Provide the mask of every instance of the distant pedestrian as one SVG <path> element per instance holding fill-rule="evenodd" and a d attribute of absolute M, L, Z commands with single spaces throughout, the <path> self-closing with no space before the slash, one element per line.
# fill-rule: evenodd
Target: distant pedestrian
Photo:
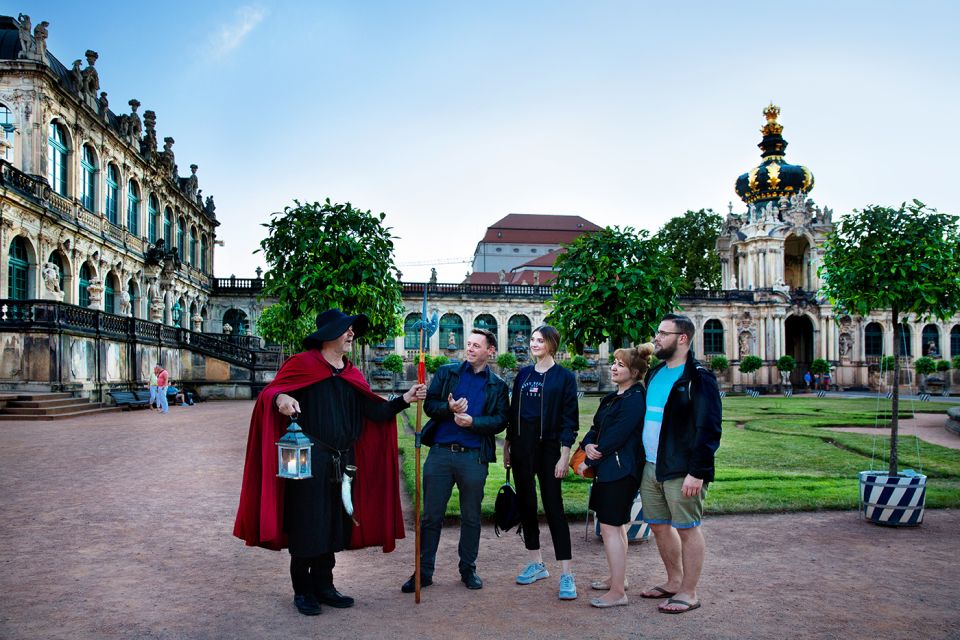
<path fill-rule="evenodd" d="M 151 372 L 149 385 L 150 395 L 150 410 L 156 410 L 159 408 L 158 399 L 158 385 L 158 377 L 156 371 L 156 366 Z"/>
<path fill-rule="evenodd" d="M 812 377 L 810 371 L 808 370 L 804 375 L 803 379 L 804 379 L 805 384 L 807 392 L 808 391 L 810 390 L 812 381 Z"/>
<path fill-rule="evenodd" d="M 829 372 L 826 372 L 823 376 L 823 390 L 826 391 L 830 390 L 831 382 L 831 376 Z"/>
<path fill-rule="evenodd" d="M 816 373 L 814 377 L 814 388 L 815 390 L 819 390 L 821 389 L 822 381 L 822 376 L 820 373 Z"/>
<path fill-rule="evenodd" d="M 154 371 L 157 376 L 157 398 L 160 411 L 163 415 L 168 413 L 167 389 L 169 378 L 168 372 L 162 368 L 158 363 L 154 368 Z"/>

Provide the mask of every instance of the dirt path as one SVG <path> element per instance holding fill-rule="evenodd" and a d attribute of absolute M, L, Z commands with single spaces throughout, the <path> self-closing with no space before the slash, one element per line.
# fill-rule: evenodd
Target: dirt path
<path fill-rule="evenodd" d="M 944 425 L 947 419 L 946 413 L 914 413 L 915 417 L 911 419 L 900 419 L 898 430 L 900 435 L 913 435 L 918 437 L 922 440 L 934 444 L 955 449 L 960 449 L 960 435 L 947 430 Z M 889 435 L 889 430 L 865 427 L 834 427 L 829 430 L 844 432 L 881 435 Z"/>
<path fill-rule="evenodd" d="M 676 617 L 656 613 L 655 602 L 638 598 L 639 587 L 660 580 L 659 562 L 654 544 L 632 544 L 629 554 L 630 606 L 604 611 L 589 608 L 589 581 L 606 573 L 601 544 L 584 536 L 583 522 L 571 524 L 580 598 L 572 603 L 556 600 L 556 563 L 549 564 L 552 578 L 523 588 L 513 581 L 526 556 L 516 535 L 496 539 L 490 526 L 484 528 L 479 566 L 485 589 L 471 593 L 458 582 L 456 570 L 456 526 L 444 530 L 435 585 L 425 589 L 420 606 L 398 589 L 412 569 L 412 530 L 394 554 L 370 550 L 338 554 L 337 587 L 359 600 L 352 610 L 326 610 L 316 619 L 298 615 L 292 605 L 286 554 L 246 547 L 230 535 L 239 490 L 250 402 L 227 402 L 172 409 L 166 419 L 144 411 L 50 423 L 3 423 L 0 439 L 0 638 L 444 638 L 792 638 L 960 638 L 960 613 L 952 589 L 960 580 L 960 511 L 930 511 L 922 528 L 894 530 L 863 524 L 853 512 L 714 517 L 707 520 L 708 559 L 702 577 L 702 609 Z"/>

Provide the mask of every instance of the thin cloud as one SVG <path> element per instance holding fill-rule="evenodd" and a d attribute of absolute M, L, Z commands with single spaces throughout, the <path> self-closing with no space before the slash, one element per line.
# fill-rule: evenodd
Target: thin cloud
<path fill-rule="evenodd" d="M 246 38 L 253 30 L 267 16 L 267 10 L 258 6 L 247 5 L 237 8 L 232 21 L 222 25 L 212 34 L 209 44 L 209 48 L 211 55 L 217 58 L 222 58 L 241 45 Z"/>

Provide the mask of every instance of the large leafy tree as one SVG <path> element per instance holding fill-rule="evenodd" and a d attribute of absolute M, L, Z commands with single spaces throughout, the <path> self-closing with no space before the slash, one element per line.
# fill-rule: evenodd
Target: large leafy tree
<path fill-rule="evenodd" d="M 715 246 L 722 229 L 723 219 L 710 209 L 701 209 L 697 211 L 689 211 L 668 221 L 653 237 L 660 244 L 667 260 L 674 267 L 682 282 L 682 293 L 698 288 L 719 289 L 721 285 L 721 264 Z"/>
<path fill-rule="evenodd" d="M 303 203 L 296 201 L 263 225 L 268 229 L 268 236 L 259 244 L 269 266 L 264 275 L 263 297 L 276 297 L 278 301 L 264 326 L 264 337 L 283 344 L 298 344 L 305 336 L 304 327 L 311 325 L 316 313 L 336 306 L 348 314 L 364 313 L 370 318 L 370 330 L 363 340 L 377 342 L 399 334 L 403 307 L 399 274 L 393 259 L 394 245 L 390 229 L 383 224 L 385 213 L 376 214 L 355 208 L 350 203 L 338 204 L 327 199 L 323 202 Z"/>
<path fill-rule="evenodd" d="M 600 231 L 582 236 L 566 247 L 566 251 L 557 258 L 555 267 L 558 273 L 553 286 L 554 297 L 547 320 L 562 331 L 566 343 L 578 353 L 582 353 L 585 345 L 601 343 L 611 339 L 616 347 L 628 342 L 640 343 L 651 339 L 663 315 L 675 311 L 679 292 L 679 280 L 666 258 L 644 230 L 638 232 L 631 228 L 608 227 Z"/>
<path fill-rule="evenodd" d="M 946 319 L 960 310 L 960 230 L 957 216 L 940 213 L 915 200 L 898 208 L 871 206 L 845 217 L 827 240 L 820 276 L 823 280 L 825 293 L 844 311 L 865 316 L 876 310 L 889 310 L 895 336 L 899 334 L 899 324 L 909 313 L 921 319 L 931 317 Z M 898 471 L 899 359 L 894 359 L 890 462 L 889 473 L 895 476 Z"/>

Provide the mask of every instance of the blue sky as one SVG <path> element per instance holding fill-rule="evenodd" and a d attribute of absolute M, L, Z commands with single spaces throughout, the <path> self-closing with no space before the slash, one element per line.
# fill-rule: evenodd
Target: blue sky
<path fill-rule="evenodd" d="M 67 65 L 89 48 L 99 51 L 99 78 L 114 111 L 124 111 L 131 97 L 157 112 L 159 137 L 173 136 L 181 173 L 196 162 L 203 192 L 216 198 L 221 240 L 215 261 L 217 276 L 249 276 L 261 257 L 252 255 L 269 215 L 298 199 L 344 201 L 385 213 L 397 237 L 397 261 L 407 280 L 426 278 L 430 266 L 409 266 L 410 262 L 470 257 L 486 226 L 510 212 L 579 214 L 598 224 L 630 225 L 653 231 L 686 209 L 744 210 L 733 189 L 736 177 L 758 163 L 762 109 L 772 100 L 781 107 L 788 161 L 809 166 L 817 179 L 811 198 L 841 214 L 868 204 L 894 204 L 916 197 L 941 210 L 960 214 L 954 154 L 960 140 L 955 107 L 960 101 L 960 46 L 955 34 L 960 2 L 677 3 L 619 2 L 163 2 L 32 2 L 0 2 L 3 14 L 30 13 L 33 22 L 50 21 L 48 49 Z M 468 264 L 438 265 L 441 281 L 460 281 Z"/>

